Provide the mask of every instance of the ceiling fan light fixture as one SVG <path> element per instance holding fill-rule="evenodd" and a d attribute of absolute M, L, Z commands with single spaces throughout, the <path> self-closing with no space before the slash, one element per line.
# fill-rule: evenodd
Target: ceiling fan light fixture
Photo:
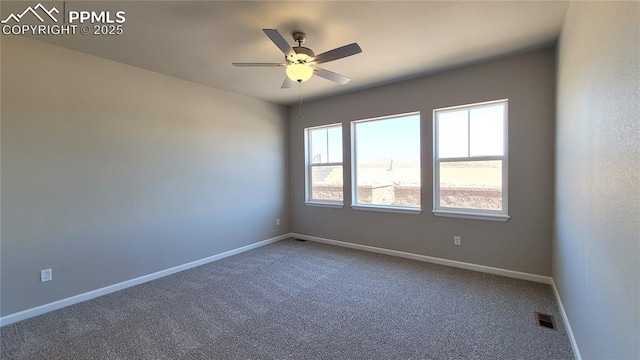
<path fill-rule="evenodd" d="M 315 66 L 319 64 L 325 63 L 355 55 L 363 51 L 356 42 L 324 52 L 316 56 L 314 52 L 309 48 L 302 46 L 306 39 L 306 34 L 297 30 L 292 34 L 294 39 L 298 46 L 291 46 L 276 29 L 262 29 L 265 34 L 280 50 L 284 55 L 284 63 L 231 63 L 235 66 L 240 67 L 275 67 L 284 66 L 286 71 L 287 77 L 280 87 L 283 89 L 290 88 L 293 82 L 297 82 L 301 83 L 308 80 L 314 75 L 343 85 L 349 82 L 351 79 L 341 75 Z"/>
<path fill-rule="evenodd" d="M 292 80 L 298 82 L 303 82 L 308 80 L 312 77 L 313 73 L 313 68 L 305 64 L 295 63 L 287 66 L 286 71 L 288 77 Z"/>

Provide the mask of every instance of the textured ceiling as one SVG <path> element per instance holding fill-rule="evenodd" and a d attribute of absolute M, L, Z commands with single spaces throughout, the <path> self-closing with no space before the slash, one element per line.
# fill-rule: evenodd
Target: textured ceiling
<path fill-rule="evenodd" d="M 568 3 L 555 1 L 521 1 L 489 2 L 481 1 L 449 2 L 422 1 L 294 2 L 258 2 L 130 1 L 76 2 L 66 1 L 66 10 L 123 10 L 127 13 L 123 36 L 36 36 L 39 40 L 142 68 L 209 86 L 281 104 L 295 103 L 299 96 L 299 88 L 279 89 L 285 75 L 285 68 L 235 68 L 231 62 L 281 62 L 284 56 L 260 29 L 275 28 L 293 44 L 291 33 L 296 29 L 309 34 L 305 46 L 319 53 L 356 41 L 363 50 L 361 54 L 321 65 L 326 69 L 350 77 L 353 81 L 343 86 L 315 77 L 302 85 L 305 98 L 324 97 L 425 74 L 452 67 L 551 44 L 557 39 Z M 2 2 L 2 16 L 13 9 L 24 9 L 24 3 Z"/>

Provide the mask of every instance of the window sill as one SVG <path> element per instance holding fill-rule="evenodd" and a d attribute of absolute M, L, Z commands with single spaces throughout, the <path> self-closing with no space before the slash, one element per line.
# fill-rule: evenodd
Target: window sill
<path fill-rule="evenodd" d="M 355 210 L 364 210 L 368 211 L 387 212 L 394 213 L 413 214 L 420 214 L 423 210 L 416 208 L 397 207 L 383 206 L 378 206 L 368 205 L 354 204 L 350 206 Z"/>
<path fill-rule="evenodd" d="M 433 210 L 432 213 L 436 216 L 449 217 L 466 219 L 505 222 L 511 218 L 507 215 L 499 214 L 494 214 L 466 212 L 459 211 L 443 210 Z"/>
<path fill-rule="evenodd" d="M 343 204 L 341 203 L 331 203 L 319 202 L 305 201 L 305 205 L 315 207 L 337 208 L 343 208 Z"/>

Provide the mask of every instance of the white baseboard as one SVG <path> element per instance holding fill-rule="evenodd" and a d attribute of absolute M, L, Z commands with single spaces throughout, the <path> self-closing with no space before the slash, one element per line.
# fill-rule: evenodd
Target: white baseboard
<path fill-rule="evenodd" d="M 567 319 L 555 286 L 551 277 L 486 266 L 399 251 L 345 242 L 295 233 L 288 233 L 279 236 L 188 263 L 101 288 L 26 310 L 0 317 L 0 327 L 39 315 L 117 291 L 153 280 L 237 254 L 292 237 L 312 241 L 389 255 L 448 266 L 520 279 L 553 285 L 570 337 L 572 346 L 577 355 L 577 360 L 581 360 Z"/>
<path fill-rule="evenodd" d="M 470 270 L 498 275 L 552 285 L 551 277 L 498 268 L 446 259 L 382 248 L 345 242 L 323 238 L 301 234 L 291 233 L 290 236 L 296 238 L 323 243 L 345 247 L 367 251 L 406 258 L 426 262 Z"/>
<path fill-rule="evenodd" d="M 551 285 L 558 303 L 563 320 L 567 333 L 569 337 L 570 343 L 574 354 L 575 360 L 582 360 L 580 352 L 575 338 L 567 315 L 564 308 L 560 295 L 554 282 L 552 277 Z"/>
<path fill-rule="evenodd" d="M 132 279 L 105 287 L 87 292 L 46 304 L 15 313 L 0 317 L 0 326 L 4 326 L 39 315 L 104 295 L 140 284 L 166 276 L 234 255 L 266 245 L 291 237 L 291 234 L 287 233 L 279 236 L 258 242 L 201 259 Z"/>

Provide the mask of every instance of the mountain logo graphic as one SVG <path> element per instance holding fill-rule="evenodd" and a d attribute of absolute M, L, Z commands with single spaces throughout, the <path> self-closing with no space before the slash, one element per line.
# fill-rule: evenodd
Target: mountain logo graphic
<path fill-rule="evenodd" d="M 23 16 L 29 13 L 33 14 L 36 18 L 40 20 L 41 23 L 45 22 L 44 18 L 39 14 L 37 10 L 39 10 L 45 14 L 55 22 L 58 22 L 54 14 L 58 14 L 59 10 L 55 7 L 52 7 L 51 10 L 46 10 L 48 9 L 40 3 L 33 7 L 29 6 L 23 12 L 18 14 L 12 13 L 6 17 L 6 19 L 0 21 L 3 24 L 7 23 L 11 20 L 16 21 L 14 22 L 19 23 Z"/>

